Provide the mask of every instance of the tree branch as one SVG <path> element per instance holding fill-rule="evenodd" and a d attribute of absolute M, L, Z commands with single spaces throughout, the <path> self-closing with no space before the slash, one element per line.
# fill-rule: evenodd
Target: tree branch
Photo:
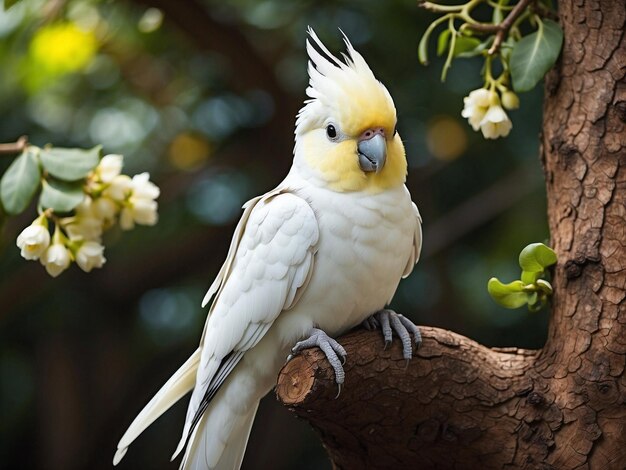
<path fill-rule="evenodd" d="M 17 153 L 21 153 L 28 145 L 28 140 L 27 136 L 21 136 L 16 142 L 8 143 L 4 143 L 0 144 L 0 155 L 12 155 Z"/>
<path fill-rule="evenodd" d="M 504 350 L 489 349 L 467 338 L 445 330 L 422 327 L 423 344 L 408 366 L 403 358 L 401 345 L 397 338 L 386 351 L 381 332 L 359 329 L 345 335 L 340 340 L 347 352 L 346 381 L 340 396 L 335 400 L 337 391 L 333 370 L 319 349 L 308 349 L 285 365 L 280 373 L 276 390 L 278 399 L 317 430 L 336 468 L 347 469 L 380 468 L 453 468 L 455 462 L 483 462 L 485 468 L 502 468 L 514 459 L 516 448 L 512 442 L 501 449 L 502 434 L 511 435 L 523 424 L 520 408 L 532 411 L 539 396 L 526 372 L 533 364 L 537 352 L 511 348 Z"/>
<path fill-rule="evenodd" d="M 514 23 L 518 18 L 530 4 L 535 2 L 537 0 L 520 0 L 509 13 L 503 21 L 497 25 L 481 23 L 467 23 L 467 27 L 477 32 L 490 33 L 495 33 L 495 37 L 494 42 L 488 51 L 489 56 L 495 54 L 499 49 L 510 29 Z"/>
<path fill-rule="evenodd" d="M 475 22 L 470 18 L 468 18 L 471 5 L 475 5 L 475 1 L 470 4 L 460 5 L 440 5 L 429 2 L 418 2 L 418 6 L 430 11 L 441 13 L 444 12 L 453 14 L 457 13 L 459 18 L 471 20 L 465 23 L 466 27 L 476 32 L 487 34 L 495 34 L 494 42 L 488 52 L 489 56 L 495 54 L 499 49 L 510 29 L 525 10 L 529 6 L 536 3 L 536 0 L 520 0 L 511 10 L 503 21 L 499 24 Z M 539 11 L 546 11 L 544 9 Z"/>

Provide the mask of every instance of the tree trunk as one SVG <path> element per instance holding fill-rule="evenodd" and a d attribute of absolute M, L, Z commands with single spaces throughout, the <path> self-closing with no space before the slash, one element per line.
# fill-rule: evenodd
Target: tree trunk
<path fill-rule="evenodd" d="M 548 339 L 543 350 L 489 349 L 456 334 L 433 328 L 423 328 L 424 344 L 407 367 L 397 341 L 385 352 L 380 332 L 357 330 L 340 338 L 348 353 L 345 388 L 337 399 L 331 369 L 319 350 L 308 350 L 282 368 L 276 392 L 282 402 L 318 430 L 336 469 L 384 468 L 436 468 L 621 469 L 626 467 L 626 277 L 626 42 L 625 34 L 626 6 L 622 0 L 562 2 L 558 6 L 565 37 L 561 59 L 546 80 L 541 159 L 545 170 L 551 243 L 559 258 L 553 274 L 554 293 Z"/>

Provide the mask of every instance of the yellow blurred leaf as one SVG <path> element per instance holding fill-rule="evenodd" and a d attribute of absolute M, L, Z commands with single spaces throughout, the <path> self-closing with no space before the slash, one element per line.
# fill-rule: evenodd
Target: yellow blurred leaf
<path fill-rule="evenodd" d="M 29 57 L 32 62 L 32 71 L 45 74 L 49 76 L 55 76 L 78 71 L 84 69 L 90 62 L 97 50 L 97 40 L 93 31 L 85 31 L 79 28 L 74 22 L 62 22 L 44 26 L 37 31 L 31 41 L 29 52 Z"/>

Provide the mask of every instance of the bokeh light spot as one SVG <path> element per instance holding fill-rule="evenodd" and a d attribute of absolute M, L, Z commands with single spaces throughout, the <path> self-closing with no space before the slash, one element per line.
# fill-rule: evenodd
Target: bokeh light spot
<path fill-rule="evenodd" d="M 242 205 L 246 198 L 249 185 L 244 175 L 233 171 L 229 171 L 212 175 L 192 186 L 188 194 L 187 205 L 191 213 L 204 223 L 215 225 L 224 225 L 235 219 L 240 213 Z"/>
<path fill-rule="evenodd" d="M 459 120 L 449 116 L 437 116 L 429 123 L 427 131 L 427 146 L 429 150 L 436 158 L 447 161 L 454 160 L 463 154 L 467 147 L 467 137 L 466 132 Z"/>
<path fill-rule="evenodd" d="M 154 8 L 148 8 L 141 17 L 138 22 L 138 28 L 140 32 L 146 33 L 150 33 L 155 31 L 161 27 L 163 20 L 163 14 L 160 9 Z"/>
<path fill-rule="evenodd" d="M 191 171 L 196 169 L 203 165 L 209 158 L 212 151 L 212 147 L 209 141 L 199 133 L 184 132 L 177 135 L 170 144 L 168 155 L 170 163 L 175 167 L 182 170 Z"/>
<path fill-rule="evenodd" d="M 202 311 L 191 298 L 191 294 L 182 289 L 172 288 L 162 288 L 148 291 L 141 298 L 139 302 L 139 310 L 141 323 L 149 335 L 157 342 L 173 343 L 185 338 L 192 333 L 196 322 L 196 317 L 200 315 Z"/>

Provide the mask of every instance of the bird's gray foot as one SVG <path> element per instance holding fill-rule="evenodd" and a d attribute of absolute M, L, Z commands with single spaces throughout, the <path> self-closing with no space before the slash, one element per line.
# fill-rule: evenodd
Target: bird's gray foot
<path fill-rule="evenodd" d="M 334 339 L 330 337 L 323 331 L 317 328 L 313 328 L 310 337 L 295 344 L 291 351 L 292 353 L 288 358 L 288 360 L 303 350 L 314 347 L 319 347 L 324 353 L 327 359 L 333 368 L 335 373 L 335 377 L 338 387 L 337 397 L 338 397 L 345 379 L 345 374 L 342 366 L 345 362 L 347 354 L 344 348 Z"/>
<path fill-rule="evenodd" d="M 419 348 L 422 341 L 421 334 L 418 327 L 408 319 L 402 315 L 388 309 L 383 309 L 362 322 L 362 324 L 366 329 L 371 330 L 381 328 L 385 343 L 385 349 L 391 344 L 393 331 L 401 339 L 403 347 L 403 357 L 408 361 L 412 358 L 413 349 L 411 339 L 411 333 L 414 337 L 415 349 Z"/>

